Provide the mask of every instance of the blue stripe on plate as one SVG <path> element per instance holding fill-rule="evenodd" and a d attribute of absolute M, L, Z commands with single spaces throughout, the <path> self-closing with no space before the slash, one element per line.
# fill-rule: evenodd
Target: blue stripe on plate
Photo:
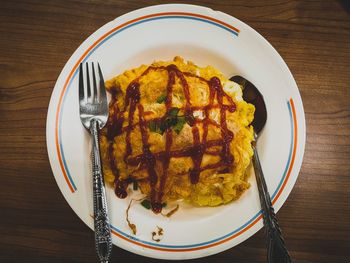
<path fill-rule="evenodd" d="M 128 234 L 111 225 L 111 227 L 113 230 L 131 240 L 134 240 L 141 243 L 157 247 L 170 248 L 190 248 L 204 246 L 209 244 L 214 243 L 229 237 L 235 234 L 243 229 L 253 222 L 262 213 L 260 211 L 244 224 L 238 228 L 225 235 L 215 239 L 201 243 L 185 245 L 167 245 L 150 242 L 139 239 L 136 237 Z M 166 19 L 188 19 L 200 21 L 214 25 L 228 31 L 236 36 L 238 36 L 237 32 L 220 24 L 207 20 L 195 17 L 183 16 L 166 16 L 164 17 L 158 17 L 142 20 L 127 26 L 118 30 L 107 37 L 103 40 L 91 50 L 87 56 L 81 61 L 84 62 L 88 59 L 95 50 L 111 38 L 126 29 L 139 24 L 155 20 Z M 70 181 L 74 189 L 77 190 L 68 168 L 65 158 L 63 146 L 62 142 L 61 127 L 61 122 L 62 118 L 61 113 L 65 103 L 66 95 L 71 86 L 71 85 L 78 72 L 78 68 L 74 74 L 70 81 L 66 91 L 64 95 L 59 119 L 59 143 L 64 166 Z M 283 175 L 279 184 L 277 188 L 272 196 L 272 200 L 275 197 L 283 182 L 286 176 L 290 163 L 292 152 L 293 138 L 294 140 L 293 131 L 293 123 L 290 103 L 288 101 L 287 103 L 290 115 L 291 124 L 292 138 L 290 146 L 290 150 L 288 159 Z"/>

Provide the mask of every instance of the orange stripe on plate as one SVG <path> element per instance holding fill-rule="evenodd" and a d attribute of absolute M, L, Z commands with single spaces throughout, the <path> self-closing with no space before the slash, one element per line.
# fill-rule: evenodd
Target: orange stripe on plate
<path fill-rule="evenodd" d="M 57 110 L 56 114 L 55 137 L 56 149 L 58 156 L 59 163 L 65 180 L 69 187 L 72 193 L 74 193 L 74 191 L 73 187 L 70 182 L 65 170 L 64 167 L 60 151 L 59 147 L 58 136 L 58 127 L 59 113 L 59 109 L 62 101 L 62 97 L 61 95 L 59 102 L 58 110 Z"/>
<path fill-rule="evenodd" d="M 286 178 L 283 183 L 275 198 L 272 202 L 274 205 L 283 191 L 290 176 L 291 172 L 292 171 L 295 159 L 297 146 L 298 135 L 297 133 L 298 129 L 297 126 L 297 122 L 295 108 L 293 99 L 291 97 L 290 102 L 290 103 L 292 111 L 292 116 L 294 127 L 294 139 L 292 156 L 291 163 L 288 170 Z"/>
<path fill-rule="evenodd" d="M 128 238 L 122 235 L 121 235 L 114 230 L 112 228 L 111 232 L 118 237 L 134 244 L 147 248 L 155 250 L 163 251 L 168 252 L 187 252 L 199 250 L 209 248 L 226 242 L 240 235 L 255 225 L 262 217 L 262 215 L 261 215 L 255 219 L 251 224 L 244 229 L 240 231 L 232 236 L 220 241 L 219 242 L 203 246 L 194 248 L 183 248 L 175 249 L 159 247 L 155 247 L 150 245 L 138 242 L 134 240 Z"/>

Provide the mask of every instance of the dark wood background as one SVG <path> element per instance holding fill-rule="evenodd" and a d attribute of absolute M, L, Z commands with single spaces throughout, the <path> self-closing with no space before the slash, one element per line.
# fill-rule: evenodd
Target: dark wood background
<path fill-rule="evenodd" d="M 69 57 L 85 38 L 107 22 L 120 15 L 138 8 L 168 2 L 159 0 L 55 1 L 1 1 L 0 8 L 0 177 L 0 262 L 98 262 L 94 249 L 93 233 L 73 212 L 58 189 L 49 164 L 45 140 L 46 115 L 49 101 L 56 79 Z M 305 156 L 299 178 L 290 196 L 278 215 L 293 262 L 350 262 L 350 66 L 350 7 L 347 1 L 312 0 L 308 1 L 269 0 L 263 1 L 203 0 L 190 2 L 226 12 L 249 24 L 264 36 L 278 51 L 286 61 L 298 84 L 305 108 L 307 128 L 307 142 Z M 234 248 L 220 254 L 190 262 L 266 262 L 264 231 L 261 230 L 251 238 Z M 138 256 L 114 247 L 112 262 L 166 262 Z"/>

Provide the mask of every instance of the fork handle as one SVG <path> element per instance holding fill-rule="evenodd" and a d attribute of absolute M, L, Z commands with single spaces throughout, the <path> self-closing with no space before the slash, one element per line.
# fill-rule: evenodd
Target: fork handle
<path fill-rule="evenodd" d="M 108 263 L 111 253 L 112 248 L 111 231 L 108 216 L 108 212 L 106 198 L 103 175 L 102 171 L 100 154 L 98 132 L 98 122 L 92 119 L 91 124 L 90 131 L 93 138 L 92 161 L 93 185 L 93 193 L 94 215 L 95 242 L 96 250 L 98 255 L 101 262 Z"/>
<path fill-rule="evenodd" d="M 260 201 L 262 209 L 262 213 L 268 241 L 267 244 L 268 253 L 267 257 L 268 259 L 268 263 L 291 263 L 291 259 L 287 249 L 284 242 L 282 235 L 271 200 L 267 187 L 266 183 L 259 159 L 257 150 L 255 146 L 253 146 L 254 153 L 253 160 L 253 164 L 255 172 L 259 193 Z"/>

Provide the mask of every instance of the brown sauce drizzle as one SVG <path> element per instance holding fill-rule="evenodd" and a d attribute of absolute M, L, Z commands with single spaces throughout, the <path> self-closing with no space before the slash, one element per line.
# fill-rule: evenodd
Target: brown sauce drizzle
<path fill-rule="evenodd" d="M 114 137 L 126 132 L 126 150 L 124 156 L 124 161 L 127 165 L 139 167 L 139 169 L 146 169 L 151 190 L 150 200 L 153 212 L 160 213 L 162 209 L 162 199 L 167 178 L 170 159 L 178 157 L 191 157 L 193 162 L 193 167 L 189 172 L 191 184 L 196 184 L 199 180 L 200 173 L 205 170 L 223 167 L 226 172 L 233 163 L 233 157 L 230 151 L 230 143 L 233 139 L 234 133 L 228 129 L 226 119 L 226 111 L 235 112 L 236 106 L 231 97 L 225 93 L 219 78 L 213 77 L 208 81 L 203 78 L 187 72 L 182 72 L 174 65 L 170 65 L 166 67 L 149 67 L 142 75 L 131 82 L 127 88 L 125 98 L 123 111 L 119 111 L 116 101 L 116 93 L 112 93 L 112 100 L 110 104 L 113 106 L 107 125 L 107 137 L 109 141 L 108 155 L 111 169 L 115 176 L 115 193 L 120 198 L 125 198 L 127 195 L 126 188 L 130 182 L 119 179 L 119 172 L 114 161 L 113 143 Z M 184 109 L 186 119 L 192 128 L 193 145 L 180 150 L 171 150 L 173 139 L 173 133 L 172 129 L 167 129 L 165 135 L 165 150 L 152 154 L 148 140 L 149 133 L 148 128 L 148 123 L 144 118 L 145 114 L 143 106 L 140 102 L 141 99 L 139 79 L 143 76 L 147 75 L 151 70 L 166 70 L 168 74 L 167 90 L 165 104 L 167 114 L 172 107 L 172 95 L 176 77 L 180 80 L 186 100 Z M 190 89 L 185 76 L 197 78 L 206 83 L 209 88 L 209 101 L 208 105 L 201 107 L 191 105 Z M 141 127 L 140 128 L 142 143 L 142 154 L 132 157 L 131 136 L 132 129 L 137 126 Z M 214 125 L 221 128 L 221 139 L 215 140 L 207 140 L 209 125 Z M 201 165 L 204 154 L 208 154 L 220 156 L 220 161 L 216 163 L 201 167 Z M 210 110 L 214 108 L 220 108 L 220 125 L 211 120 L 209 116 Z M 205 116 L 203 120 L 193 119 L 193 112 L 196 110 L 202 110 Z M 155 167 L 157 159 L 162 165 L 162 172 L 159 178 L 159 183 Z M 123 128 L 123 124 L 124 120 L 123 115 L 128 109 L 128 126 Z M 202 141 L 201 142 L 199 129 L 196 124 L 202 123 L 203 127 Z M 222 146 L 221 150 L 209 150 L 209 148 L 215 146 Z M 138 113 L 138 122 L 134 118 L 136 110 Z M 224 104 L 224 97 L 229 104 Z M 216 96 L 217 103 L 213 104 Z"/>

